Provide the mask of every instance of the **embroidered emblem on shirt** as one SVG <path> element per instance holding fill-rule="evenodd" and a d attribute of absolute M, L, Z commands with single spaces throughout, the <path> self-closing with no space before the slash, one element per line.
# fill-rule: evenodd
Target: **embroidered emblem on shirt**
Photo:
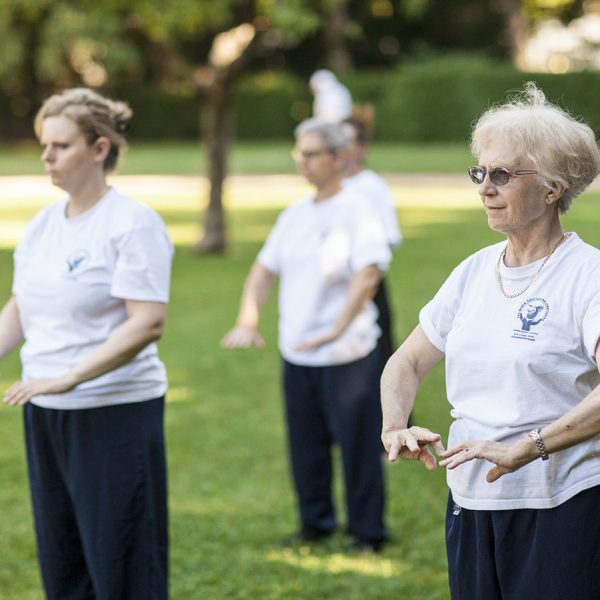
<path fill-rule="evenodd" d="M 541 324 L 547 317 L 549 313 L 549 306 L 545 299 L 538 297 L 529 299 L 520 306 L 517 317 L 521 324 L 520 329 L 514 329 L 512 337 L 518 339 L 523 339 L 531 341 L 535 341 L 538 332 L 531 329 Z"/>
<path fill-rule="evenodd" d="M 71 273 L 79 267 L 85 260 L 89 258 L 89 254 L 86 250 L 80 249 L 72 253 L 66 260 L 67 268 L 69 273 Z"/>

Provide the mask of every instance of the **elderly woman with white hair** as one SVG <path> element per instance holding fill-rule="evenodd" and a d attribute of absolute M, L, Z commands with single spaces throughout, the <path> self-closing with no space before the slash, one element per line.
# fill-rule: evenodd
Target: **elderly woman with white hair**
<path fill-rule="evenodd" d="M 532 82 L 518 98 L 484 113 L 474 127 L 471 149 L 479 164 L 468 171 L 479 192 L 490 227 L 506 236 L 507 241 L 482 249 L 461 263 L 420 313 L 420 323 L 387 364 L 382 379 L 383 441 L 392 463 L 399 458 L 421 460 L 432 471 L 437 463 L 430 446 L 442 459 L 450 489 L 446 520 L 446 542 L 452 599 L 600 599 L 600 521 L 597 517 L 600 493 L 600 251 L 581 240 L 576 233 L 563 231 L 559 217 L 600 171 L 600 157 L 592 130 L 549 102 Z M 446 451 L 439 435 L 423 427 L 406 425 L 422 377 L 445 356 L 447 393 L 453 419 Z"/>
<path fill-rule="evenodd" d="M 293 154 L 300 172 L 315 189 L 314 193 L 289 207 L 280 215 L 246 280 L 235 327 L 223 338 L 222 345 L 227 348 L 263 347 L 264 342 L 257 330 L 261 308 L 274 281 L 279 276 L 279 345 L 283 360 L 283 381 L 291 462 L 300 516 L 300 530 L 285 542 L 319 542 L 330 536 L 338 526 L 332 498 L 332 445 L 339 444 L 346 489 L 347 532 L 353 537 L 352 548 L 361 551 L 379 551 L 387 536 L 383 518 L 384 488 L 381 444 L 379 437 L 381 422 L 378 385 L 380 370 L 377 342 L 380 331 L 376 323 L 377 313 L 372 298 L 391 258 L 385 232 L 376 214 L 362 197 L 342 188 L 341 182 L 346 159 L 347 138 L 341 126 L 310 119 L 300 124 L 296 131 L 296 145 Z"/>

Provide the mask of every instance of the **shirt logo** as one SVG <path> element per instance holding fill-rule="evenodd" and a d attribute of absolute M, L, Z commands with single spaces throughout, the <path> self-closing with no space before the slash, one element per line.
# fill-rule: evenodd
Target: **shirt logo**
<path fill-rule="evenodd" d="M 516 316 L 520 322 L 520 329 L 514 329 L 512 338 L 521 339 L 532 341 L 536 339 L 538 332 L 531 329 L 540 325 L 547 317 L 549 313 L 549 306 L 545 299 L 538 297 L 529 299 L 521 305 Z"/>
<path fill-rule="evenodd" d="M 89 254 L 86 250 L 80 249 L 72 253 L 66 260 L 67 268 L 69 273 L 71 273 L 77 269 L 83 262 L 89 258 Z"/>

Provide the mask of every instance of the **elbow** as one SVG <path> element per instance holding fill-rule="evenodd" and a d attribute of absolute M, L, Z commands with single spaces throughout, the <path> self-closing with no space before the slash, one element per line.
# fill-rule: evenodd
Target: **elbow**
<path fill-rule="evenodd" d="M 373 265 L 367 269 L 365 273 L 365 286 L 369 293 L 371 297 L 374 297 L 379 287 L 382 277 L 382 273 L 377 266 Z"/>
<path fill-rule="evenodd" d="M 152 326 L 149 332 L 150 337 L 152 342 L 155 342 L 161 339 L 163 335 L 164 329 L 164 322 L 161 322 L 156 324 Z"/>
<path fill-rule="evenodd" d="M 164 333 L 165 319 L 161 318 L 148 323 L 146 329 L 146 335 L 147 343 L 155 342 L 161 339 Z"/>

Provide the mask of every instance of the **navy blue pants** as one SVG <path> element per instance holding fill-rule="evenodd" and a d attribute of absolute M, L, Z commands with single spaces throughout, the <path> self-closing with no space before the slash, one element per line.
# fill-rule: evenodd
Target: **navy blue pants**
<path fill-rule="evenodd" d="M 446 519 L 446 538 L 451 600 L 600 600 L 600 486 L 583 491 L 555 508 L 542 510 L 526 509 L 487 511 L 474 511 L 455 507 L 450 494 Z"/>
<path fill-rule="evenodd" d="M 377 323 L 381 330 L 381 334 L 378 340 L 378 345 L 381 364 L 383 369 L 396 348 L 393 338 L 393 328 L 392 315 L 386 287 L 385 280 L 381 279 L 379 286 L 373 300 L 378 310 L 378 316 Z"/>
<path fill-rule="evenodd" d="M 81 410 L 53 410 L 26 404 L 24 414 L 27 458 L 41 574 L 48 600 L 163 600 L 167 598 L 167 572 L 168 554 L 166 473 L 163 426 L 164 397 L 148 401 Z"/>
<path fill-rule="evenodd" d="M 336 442 L 341 449 L 346 496 L 347 532 L 360 539 L 376 542 L 386 538 L 383 516 L 384 508 L 384 483 L 380 435 L 382 418 L 379 397 L 379 358 L 377 350 L 365 358 L 348 364 L 324 367 L 305 367 L 284 362 L 283 378 L 292 472 L 297 496 L 302 527 L 308 531 L 331 532 L 338 526 L 332 498 L 332 447 Z"/>

